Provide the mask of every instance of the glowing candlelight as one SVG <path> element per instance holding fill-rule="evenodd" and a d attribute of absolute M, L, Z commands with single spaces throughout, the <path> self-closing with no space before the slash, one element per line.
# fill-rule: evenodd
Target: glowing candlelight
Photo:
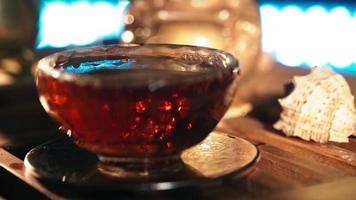
<path fill-rule="evenodd" d="M 184 44 L 215 48 L 219 49 L 223 49 L 225 46 L 224 39 L 221 35 L 221 27 L 211 24 L 203 24 L 194 22 L 196 23 L 171 23 L 162 25 L 158 33 L 155 37 L 150 40 L 150 42 L 165 43 Z"/>

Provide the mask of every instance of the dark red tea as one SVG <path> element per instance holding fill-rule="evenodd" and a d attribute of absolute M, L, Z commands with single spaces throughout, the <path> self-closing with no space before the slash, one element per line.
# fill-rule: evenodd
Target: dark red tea
<path fill-rule="evenodd" d="M 228 95 L 224 94 L 230 92 L 229 87 L 235 79 L 236 74 L 229 70 L 201 64 L 188 65 L 171 59 L 154 57 L 148 58 L 120 57 L 99 60 L 93 59 L 89 61 L 77 60 L 64 63 L 57 63 L 55 67 L 60 71 L 77 75 L 75 79 L 60 79 L 45 75 L 42 71 L 37 72 L 37 81 L 41 101 L 47 111 L 67 129 L 69 134 L 79 146 L 103 155 L 145 157 L 177 154 L 183 150 L 198 143 L 212 131 L 225 112 L 228 106 L 225 98 L 231 98 L 232 94 Z"/>

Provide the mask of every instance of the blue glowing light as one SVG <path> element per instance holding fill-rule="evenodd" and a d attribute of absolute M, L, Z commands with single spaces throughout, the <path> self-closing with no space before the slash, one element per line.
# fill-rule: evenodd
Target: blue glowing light
<path fill-rule="evenodd" d="M 306 66 L 311 67 L 315 65 L 328 66 L 342 72 L 356 74 L 356 12 L 351 12 L 348 8 L 341 6 L 337 6 L 329 8 L 319 5 L 300 6 L 294 5 L 289 5 L 279 6 L 272 4 L 263 4 L 260 8 L 262 22 L 262 46 L 264 51 L 269 53 L 279 62 L 288 66 Z"/>
<path fill-rule="evenodd" d="M 133 62 L 135 62 L 134 60 L 130 59 L 115 59 L 111 60 L 103 60 L 93 61 L 83 62 L 81 63 L 77 66 L 70 65 L 66 66 L 64 70 L 67 72 L 76 73 L 86 73 L 102 69 L 109 69 L 107 70 L 114 69 L 126 69 L 130 68 Z"/>
<path fill-rule="evenodd" d="M 50 0 L 42 0 L 41 4 L 39 20 L 39 32 L 37 40 L 37 49 L 48 48 L 58 48 L 73 45 L 87 45 L 99 40 L 120 38 L 119 37 L 124 28 L 124 18 L 129 4 L 129 0 L 113 1 L 95 1 L 95 3 L 90 3 L 91 1 Z"/>

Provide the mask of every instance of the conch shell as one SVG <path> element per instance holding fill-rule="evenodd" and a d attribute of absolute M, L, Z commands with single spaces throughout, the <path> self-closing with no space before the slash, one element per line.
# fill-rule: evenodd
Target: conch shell
<path fill-rule="evenodd" d="M 308 141 L 311 140 L 322 143 L 329 141 L 340 142 L 349 142 L 348 137 L 353 134 L 356 135 L 356 114 L 354 102 L 354 98 L 351 93 L 350 87 L 342 76 L 327 68 L 314 67 L 309 75 L 303 76 L 298 76 L 293 78 L 294 89 L 289 96 L 278 100 L 283 109 L 280 115 L 280 120 L 274 124 L 274 129 L 281 130 L 288 136 L 296 136 Z"/>

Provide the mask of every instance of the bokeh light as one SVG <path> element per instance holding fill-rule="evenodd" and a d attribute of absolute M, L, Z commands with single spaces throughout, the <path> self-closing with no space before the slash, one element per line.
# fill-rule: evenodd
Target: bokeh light
<path fill-rule="evenodd" d="M 129 3 L 127 0 L 113 1 L 70 1 L 66 0 L 58 1 L 43 0 L 41 4 L 39 20 L 39 32 L 37 40 L 37 49 L 50 48 L 59 48 L 71 45 L 87 45 L 99 40 L 112 39 L 119 39 L 125 25 L 124 20 Z"/>
<path fill-rule="evenodd" d="M 269 53 L 279 62 L 285 65 L 294 67 L 301 66 L 311 67 L 317 65 L 331 67 L 339 71 L 356 74 L 356 13 L 343 6 L 339 6 L 328 8 L 321 5 L 312 5 L 308 6 L 302 5 L 296 5 L 280 6 L 272 4 L 264 4 L 260 6 L 262 29 L 263 34 L 262 43 L 263 50 Z"/>

